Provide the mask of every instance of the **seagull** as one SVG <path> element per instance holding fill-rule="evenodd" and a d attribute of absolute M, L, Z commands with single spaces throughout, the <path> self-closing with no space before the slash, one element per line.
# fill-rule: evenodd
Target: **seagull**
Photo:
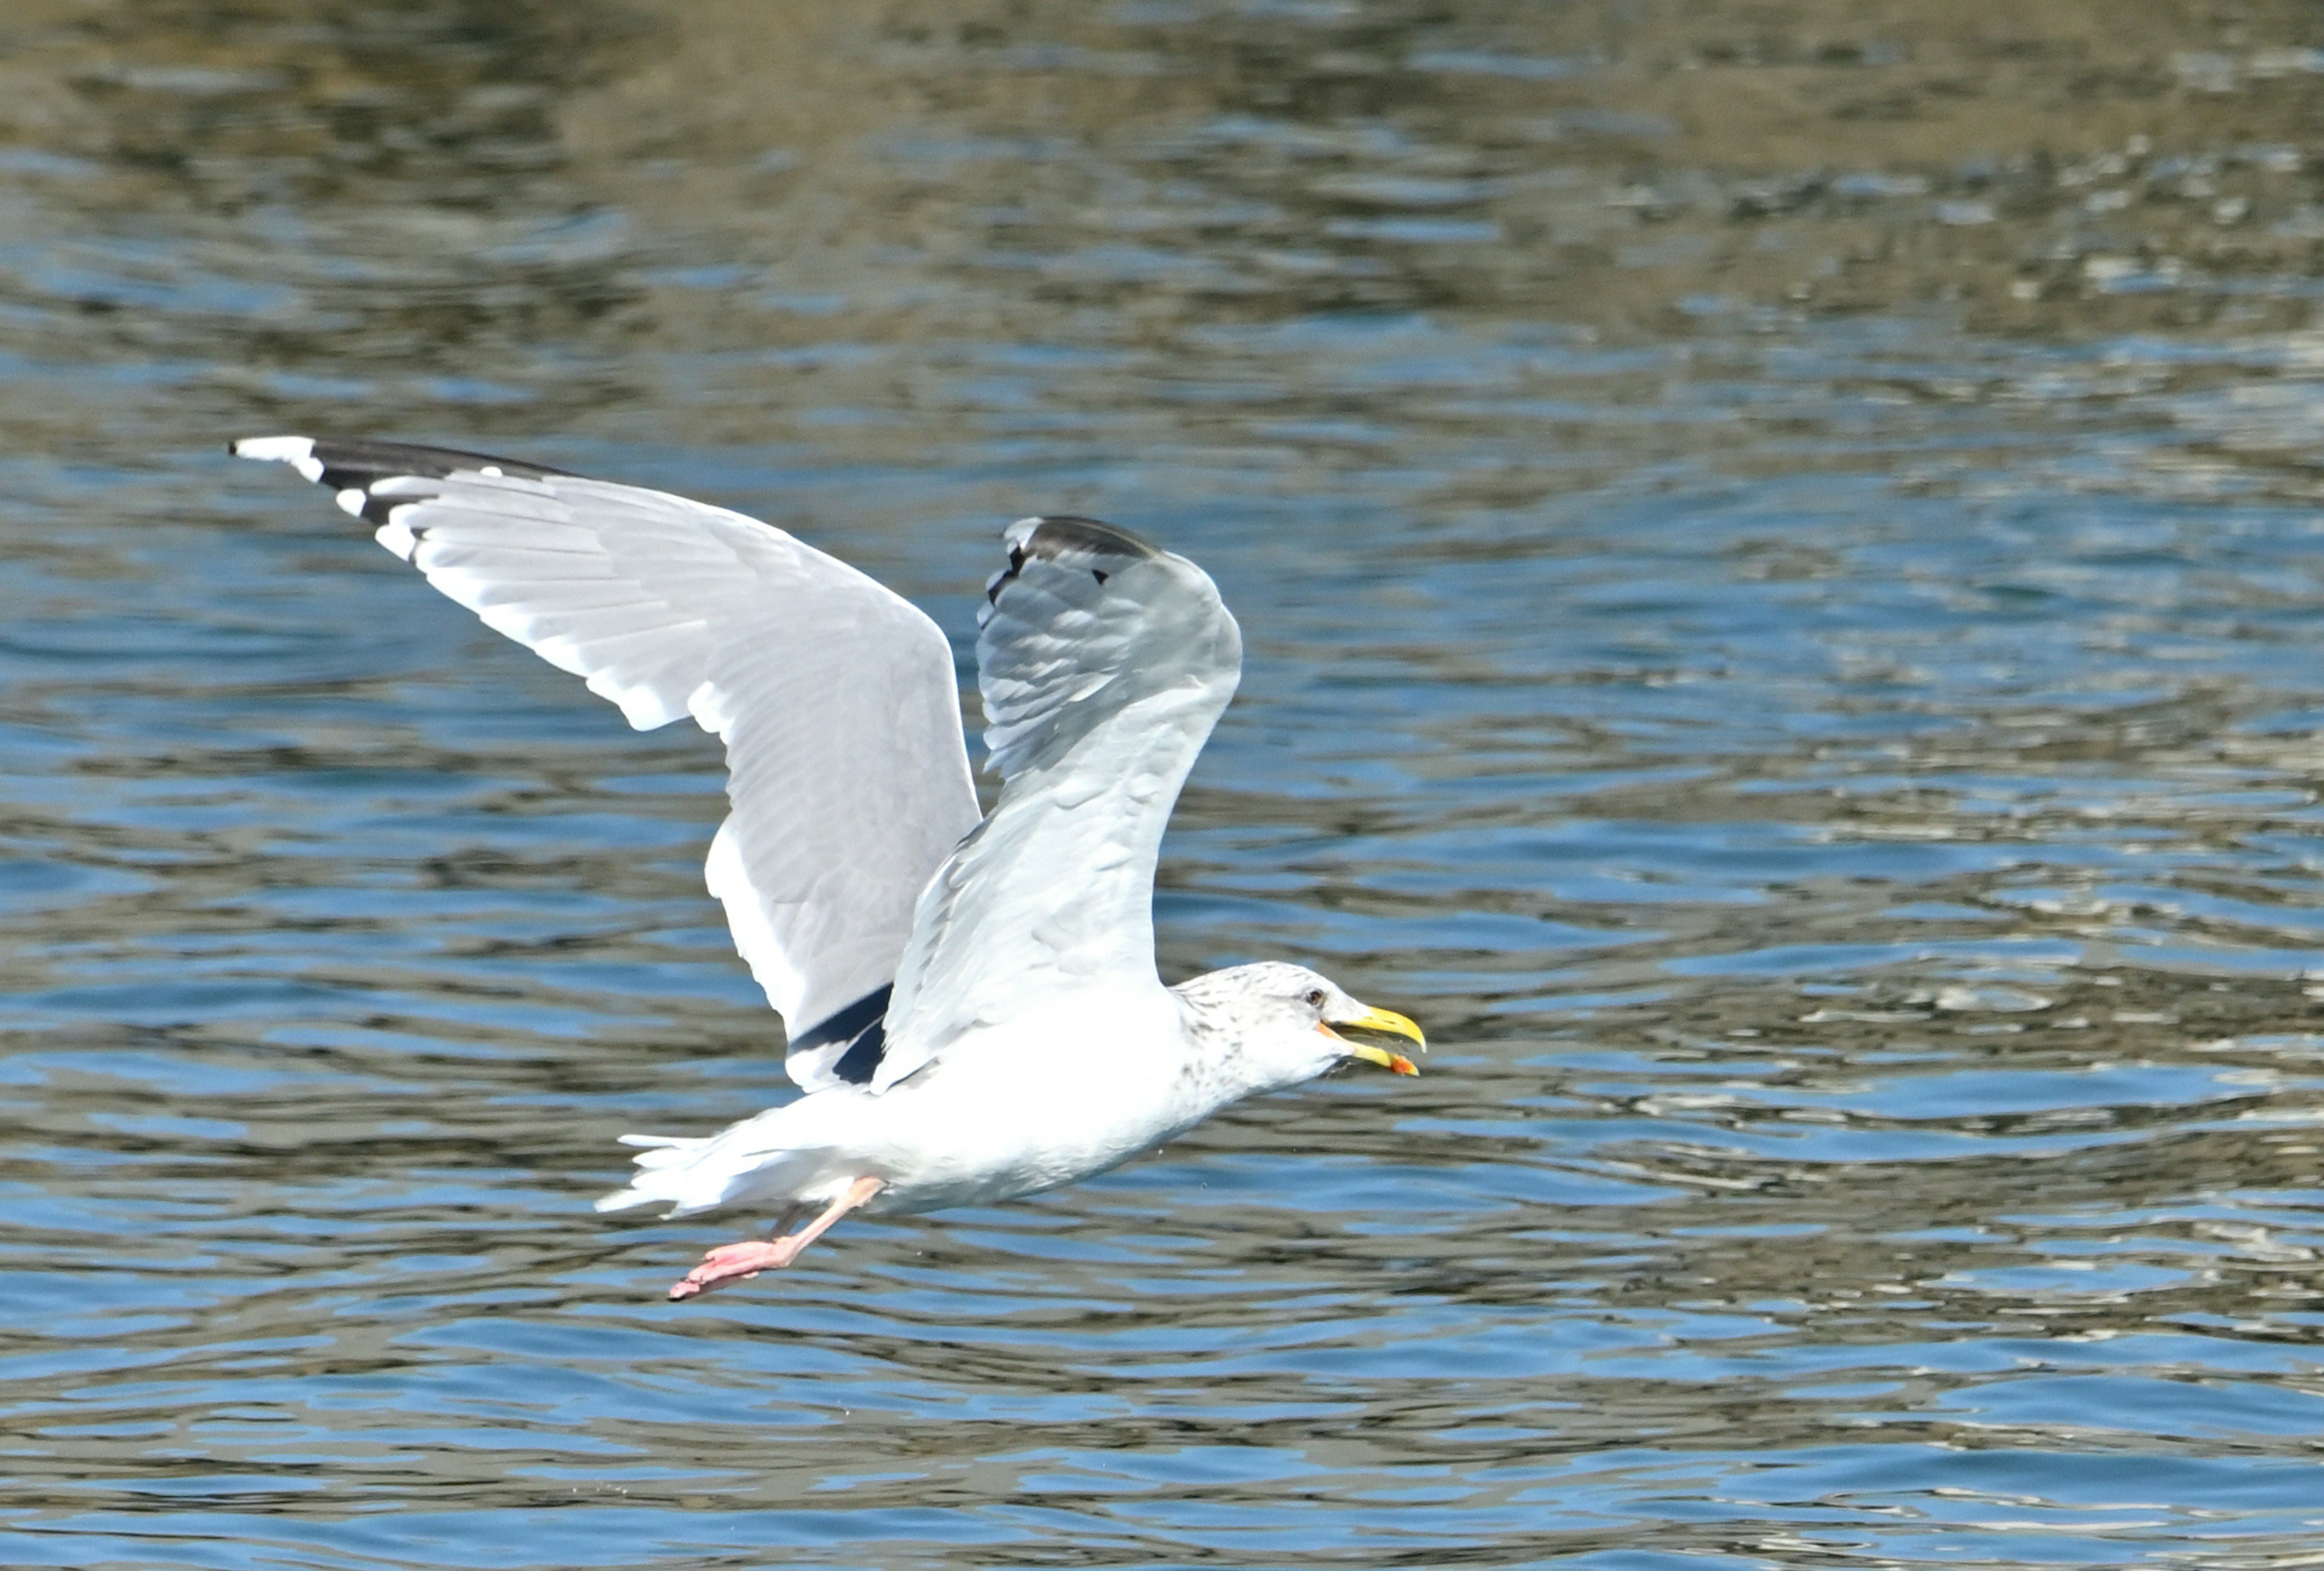
<path fill-rule="evenodd" d="M 973 790 L 951 642 L 930 616 L 864 574 L 766 522 L 676 495 L 472 452 L 373 440 L 268 435 L 230 443 L 235 457 L 281 462 L 322 486 L 438 590 L 613 703 L 639 730 L 689 716 L 724 743 L 731 811 L 711 841 L 705 874 L 743 959 L 788 1030 L 785 1067 L 802 1095 L 704 1138 L 627 1134 L 637 1170 L 599 1211 L 662 1203 L 673 1217 L 742 1205 L 780 1211 L 772 1236 L 715 1248 L 668 1293 L 680 1300 L 790 1262 L 850 1211 L 915 1214 L 1029 1195 L 1098 1175 L 1180 1134 L 1233 1101 L 1302 1083 L 1352 1058 L 1412 1076 L 1413 1061 L 1367 1036 L 1426 1043 L 1406 1016 L 1364 1004 L 1312 969 L 1278 962 L 1237 966 L 1166 987 L 1155 962 L 1151 898 L 1160 838 L 1190 767 L 1240 681 L 1241 634 L 1206 573 L 1127 530 L 1076 515 L 1023 518 L 1004 531 L 1008 563 L 988 583 L 977 652 L 988 766 L 1002 783 L 989 816 Z"/>

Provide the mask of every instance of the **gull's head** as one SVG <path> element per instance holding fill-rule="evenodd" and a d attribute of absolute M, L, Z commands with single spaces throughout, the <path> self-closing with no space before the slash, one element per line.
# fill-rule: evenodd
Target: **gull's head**
<path fill-rule="evenodd" d="M 1231 1038 L 1255 1088 L 1287 1086 L 1309 1079 L 1350 1060 L 1361 1060 L 1407 1077 L 1419 1073 L 1410 1058 L 1370 1039 L 1397 1039 L 1425 1052 L 1426 1044 L 1418 1026 L 1403 1015 L 1361 1003 L 1323 975 L 1305 967 L 1270 961 L 1205 974 L 1175 989 L 1214 1029 Z"/>

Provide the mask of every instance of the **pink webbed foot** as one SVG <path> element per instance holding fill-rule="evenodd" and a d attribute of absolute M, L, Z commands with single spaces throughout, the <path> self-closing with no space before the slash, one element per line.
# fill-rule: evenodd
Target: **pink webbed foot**
<path fill-rule="evenodd" d="M 733 1280 L 753 1277 L 762 1270 L 786 1267 L 812 1243 L 849 1211 L 874 1197 L 885 1186 L 881 1178 L 860 1178 L 815 1221 L 796 1234 L 766 1242 L 746 1241 L 710 1250 L 701 1263 L 668 1290 L 670 1301 L 682 1301 Z"/>
<path fill-rule="evenodd" d="M 787 1267 L 798 1252 L 791 1238 L 784 1238 L 770 1242 L 748 1241 L 721 1246 L 707 1252 L 700 1264 L 669 1289 L 669 1298 L 675 1301 L 695 1297 L 733 1281 L 755 1277 L 762 1270 Z"/>

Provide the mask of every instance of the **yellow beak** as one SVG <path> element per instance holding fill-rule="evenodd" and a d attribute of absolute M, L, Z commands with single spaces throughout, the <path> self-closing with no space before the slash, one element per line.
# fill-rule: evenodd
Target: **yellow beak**
<path fill-rule="evenodd" d="M 1423 1032 L 1413 1021 L 1395 1012 L 1366 1007 L 1361 1014 L 1319 1022 L 1316 1029 L 1323 1034 L 1345 1041 L 1334 1027 L 1390 1034 L 1408 1040 L 1425 1052 L 1426 1044 Z M 1409 1058 L 1368 1043 L 1350 1043 L 1350 1056 L 1371 1062 L 1399 1075 L 1416 1076 L 1419 1072 Z"/>

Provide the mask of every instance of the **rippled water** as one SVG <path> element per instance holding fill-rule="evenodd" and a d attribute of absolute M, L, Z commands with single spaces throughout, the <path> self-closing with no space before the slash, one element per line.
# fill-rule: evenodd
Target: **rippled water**
<path fill-rule="evenodd" d="M 2324 40 L 2309 8 L 1849 7 L 894 6 L 839 20 L 744 4 L 81 6 L 35 0 L 0 22 L 0 930 L 6 936 L 0 1559 L 17 1566 L 382 1568 L 774 1566 L 2281 1566 L 2311 1561 L 2324 1520 L 2318 795 L 2324 783 L 2324 339 L 2317 327 Z M 419 585 L 308 488 L 219 453 L 225 436 L 282 428 L 429 437 L 678 489 L 770 516 L 918 596 L 964 644 L 1001 522 L 1037 509 L 1109 516 L 1196 556 L 1243 619 L 1249 674 L 1180 810 L 1159 901 L 1166 970 L 1295 956 L 1425 1021 L 1437 1046 L 1418 1082 L 1354 1076 L 1232 1111 L 1157 1157 L 1080 1187 L 992 1210 L 849 1224 L 790 1272 L 678 1309 L 659 1289 L 740 1218 L 645 1225 L 593 1215 L 631 1128 L 706 1131 L 783 1095 L 775 1031 L 699 883 L 720 786 L 715 745 L 689 730 L 647 735 Z"/>

